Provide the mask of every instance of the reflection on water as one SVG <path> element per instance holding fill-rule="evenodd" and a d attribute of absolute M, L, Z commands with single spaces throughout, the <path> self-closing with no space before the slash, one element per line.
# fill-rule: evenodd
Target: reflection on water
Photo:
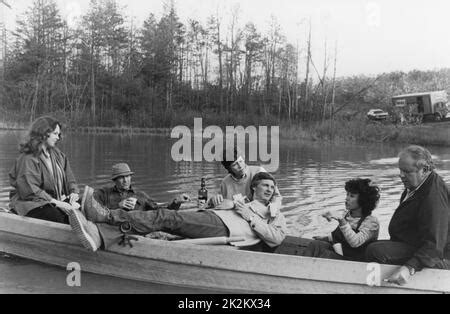
<path fill-rule="evenodd" d="M 307 237 L 328 232 L 335 228 L 335 224 L 326 222 L 319 214 L 324 210 L 343 210 L 345 197 L 344 184 L 346 180 L 358 177 L 370 178 L 380 186 L 382 195 L 379 205 L 374 213 L 381 222 L 380 238 L 387 238 L 387 225 L 403 190 L 396 166 L 397 160 L 396 155 L 402 146 L 388 145 L 329 145 L 313 143 L 297 144 L 287 142 L 280 145 L 280 169 L 275 173 L 283 199 L 284 206 L 283 211 L 287 217 L 290 234 Z M 86 184 L 97 187 L 110 183 L 110 168 L 115 163 L 125 161 L 129 163 L 135 173 L 133 180 L 134 184 L 147 192 L 154 198 L 160 201 L 168 201 L 180 192 L 187 192 L 195 197 L 200 185 L 200 178 L 205 176 L 210 195 L 218 191 L 221 180 L 226 173 L 219 163 L 197 162 L 174 162 L 170 156 L 172 140 L 162 136 L 139 135 L 135 136 L 78 134 L 67 134 L 60 146 L 69 158 L 76 177 L 80 185 Z M 0 131 L 0 206 L 6 206 L 9 190 L 8 173 L 17 155 L 17 145 L 23 133 Z M 430 148 L 437 161 L 438 172 L 449 182 L 450 178 L 450 148 Z"/>

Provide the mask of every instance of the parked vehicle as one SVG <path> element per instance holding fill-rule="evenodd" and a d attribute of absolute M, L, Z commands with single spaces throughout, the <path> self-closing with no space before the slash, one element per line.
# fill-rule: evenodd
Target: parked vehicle
<path fill-rule="evenodd" d="M 432 92 L 428 92 L 408 94 L 396 96 L 392 97 L 392 102 L 394 106 L 394 110 L 400 115 L 407 117 L 415 117 L 419 116 L 424 121 L 440 121 L 445 118 L 449 112 L 448 103 L 448 96 L 446 91 L 434 91 Z"/>
<path fill-rule="evenodd" d="M 386 112 L 380 109 L 372 109 L 367 113 L 367 117 L 371 120 L 385 120 L 389 117 L 389 113 Z"/>

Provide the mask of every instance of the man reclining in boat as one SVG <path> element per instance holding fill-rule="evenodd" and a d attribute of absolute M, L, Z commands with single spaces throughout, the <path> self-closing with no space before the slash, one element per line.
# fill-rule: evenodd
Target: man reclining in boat
<path fill-rule="evenodd" d="M 297 238 L 289 238 L 277 248 L 276 253 L 283 254 L 291 254 L 304 256 L 346 260 L 351 260 L 360 261 L 364 260 L 365 247 L 373 241 L 377 240 L 379 232 L 379 223 L 376 217 L 372 216 L 372 212 L 376 207 L 380 197 L 379 188 L 371 183 L 370 179 L 358 179 L 349 180 L 345 184 L 345 189 L 347 194 L 345 202 L 346 212 L 342 214 L 326 212 L 323 216 L 329 221 L 335 220 L 338 221 L 338 226 L 334 231 L 325 237 L 314 237 L 315 240 Z M 342 248 L 342 252 L 336 252 L 335 247 Z"/>
<path fill-rule="evenodd" d="M 132 175 L 134 174 L 127 163 L 119 163 L 112 166 L 112 172 L 111 179 L 114 183 L 113 185 L 105 186 L 94 191 L 88 186 L 84 193 L 89 194 L 93 193 L 95 198 L 100 204 L 109 209 L 138 210 L 146 211 L 147 210 L 155 210 L 161 207 L 144 192 L 137 189 L 132 185 Z M 183 202 L 190 200 L 187 195 L 183 194 L 174 199 L 167 207 L 169 209 L 178 210 Z"/>
<path fill-rule="evenodd" d="M 386 264 L 403 265 L 385 281 L 404 285 L 418 271 L 425 268 L 450 269 L 450 236 L 449 232 L 450 226 L 449 202 L 450 192 L 445 182 L 435 171 L 431 153 L 425 148 L 418 146 L 410 146 L 399 153 L 399 163 L 400 177 L 405 187 L 398 206 L 391 219 L 389 226 L 390 241 L 378 241 L 369 245 L 366 251 L 366 261 Z"/>
<path fill-rule="evenodd" d="M 254 176 L 250 186 L 252 193 L 251 201 L 246 202 L 241 199 L 232 200 L 225 200 L 213 210 L 203 210 L 194 212 L 182 211 L 175 211 L 162 208 L 152 211 L 126 211 L 121 209 L 109 210 L 100 205 L 91 194 L 82 202 L 86 215 L 86 219 L 78 209 L 71 210 L 69 216 L 70 224 L 84 246 L 94 252 L 103 245 L 105 249 L 122 239 L 122 233 L 128 233 L 144 235 L 156 231 L 163 231 L 189 238 L 230 237 L 241 237 L 245 240 L 233 244 L 247 247 L 257 244 L 262 241 L 269 247 L 277 247 L 283 240 L 286 233 L 286 224 L 284 216 L 279 210 L 275 215 L 270 210 L 269 205 L 275 192 L 276 182 L 273 176 L 265 172 L 260 172 Z"/>
<path fill-rule="evenodd" d="M 220 189 L 221 193 L 213 197 L 208 201 L 209 207 L 215 207 L 221 204 L 225 200 L 233 200 L 234 195 L 242 195 L 250 199 L 252 195 L 251 183 L 255 175 L 260 172 L 267 172 L 262 166 L 253 166 L 245 164 L 244 154 L 235 147 L 233 151 L 233 155 L 231 160 L 228 160 L 226 154 L 226 150 L 223 151 L 222 166 L 229 172 L 227 176 L 225 176 L 221 183 Z M 277 186 L 275 186 L 274 194 L 268 206 L 271 213 L 273 215 L 280 211 L 282 203 L 282 198 Z"/>

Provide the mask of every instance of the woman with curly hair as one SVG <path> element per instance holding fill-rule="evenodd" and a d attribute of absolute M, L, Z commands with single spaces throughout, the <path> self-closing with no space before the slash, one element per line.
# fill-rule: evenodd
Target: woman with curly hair
<path fill-rule="evenodd" d="M 380 196 L 378 187 L 371 184 L 371 180 L 358 178 L 345 182 L 345 189 L 347 193 L 345 204 L 346 210 L 344 215 L 333 214 L 328 212 L 323 215 L 328 221 L 336 220 L 340 224 L 332 233 L 326 237 L 314 237 L 316 240 L 311 242 L 303 255 L 309 256 L 336 259 L 359 260 L 363 260 L 366 246 L 378 238 L 379 230 L 379 223 L 376 217 L 372 216 L 372 212 L 376 207 Z M 342 244 L 342 252 L 336 252 L 333 248 L 333 244 Z"/>
<path fill-rule="evenodd" d="M 9 174 L 10 183 L 14 189 L 10 192 L 10 209 L 18 215 L 68 224 L 67 211 L 74 207 L 79 207 L 77 202 L 79 198 L 77 185 L 67 158 L 56 146 L 61 137 L 61 124 L 56 120 L 50 117 L 44 116 L 35 120 L 30 129 L 26 141 L 19 146 L 20 155 L 17 159 Z"/>

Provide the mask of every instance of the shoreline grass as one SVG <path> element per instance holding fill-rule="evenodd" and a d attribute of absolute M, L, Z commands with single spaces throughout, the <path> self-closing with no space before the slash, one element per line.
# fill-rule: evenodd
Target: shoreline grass
<path fill-rule="evenodd" d="M 0 121 L 0 130 L 26 130 L 27 128 L 27 126 L 26 125 L 22 123 L 12 122 L 8 122 Z"/>
<path fill-rule="evenodd" d="M 450 146 L 450 122 L 425 124 L 413 126 L 400 126 L 391 124 L 370 122 L 364 119 L 358 120 L 329 120 L 321 122 L 312 122 L 301 124 L 293 124 L 283 121 L 277 124 L 272 120 L 270 124 L 256 121 L 251 121 L 251 123 L 244 123 L 244 118 L 242 117 L 234 124 L 244 126 L 255 125 L 280 126 L 280 140 L 297 141 L 307 141 L 337 143 L 359 143 L 363 142 L 380 143 L 403 143 L 425 145 Z M 71 127 L 69 123 L 68 130 L 72 132 L 78 132 L 92 134 L 161 135 L 169 136 L 172 129 L 168 127 L 148 128 L 128 126 L 83 126 Z M 0 130 L 24 130 L 28 129 L 28 125 L 24 122 L 8 121 L 3 121 L 0 121 Z M 216 117 L 211 120 L 204 116 L 203 128 L 209 125 L 215 125 L 214 122 L 218 122 Z M 229 125 L 233 123 L 225 123 L 225 125 Z"/>
<path fill-rule="evenodd" d="M 397 138 L 394 138 L 396 142 L 406 143 L 422 145 L 450 146 L 450 122 L 445 122 L 443 123 L 438 123 L 431 125 L 411 126 L 403 127 L 398 134 Z"/>

